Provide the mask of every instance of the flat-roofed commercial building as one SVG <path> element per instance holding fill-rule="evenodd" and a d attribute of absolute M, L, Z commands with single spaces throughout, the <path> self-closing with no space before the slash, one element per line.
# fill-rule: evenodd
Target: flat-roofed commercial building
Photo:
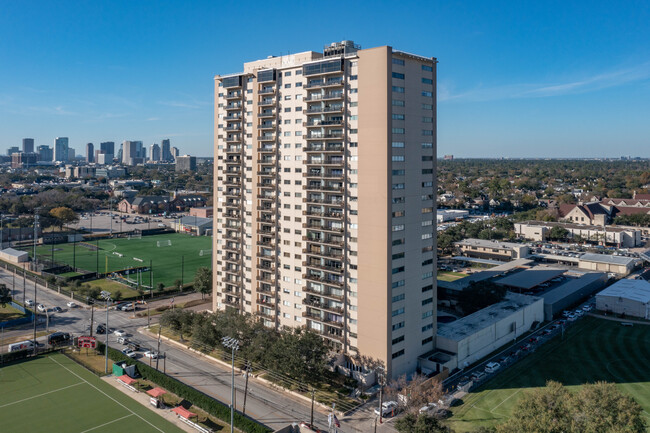
<path fill-rule="evenodd" d="M 596 296 L 596 308 L 601 311 L 629 316 L 638 317 L 646 319 L 650 319 L 650 283 L 644 280 L 623 279 L 617 282 L 600 292 Z"/>
<path fill-rule="evenodd" d="M 639 261 L 638 259 L 629 257 L 603 254 L 585 253 L 579 259 L 578 267 L 582 269 L 612 273 L 614 273 L 625 276 L 629 274 L 637 265 Z"/>
<path fill-rule="evenodd" d="M 437 332 L 437 348 L 456 354 L 456 365 L 448 365 L 449 368 L 457 367 L 464 368 L 525 333 L 530 329 L 534 322 L 542 322 L 544 318 L 544 304 L 542 298 L 508 292 L 505 299 L 501 302 L 494 304 L 456 321 L 440 325 Z"/>
<path fill-rule="evenodd" d="M 388 46 L 364 49 L 346 41 L 326 46 L 323 53 L 310 51 L 245 63 L 241 73 L 215 77 L 215 190 L 214 281 L 214 309 L 232 308 L 257 315 L 268 327 L 307 327 L 325 338 L 333 350 L 346 354 L 359 354 L 382 360 L 393 377 L 416 370 L 418 356 L 435 348 L 436 320 L 435 248 L 436 164 L 436 60 L 395 50 Z"/>
<path fill-rule="evenodd" d="M 459 251 L 462 256 L 486 259 L 492 259 L 502 261 L 509 261 L 528 257 L 530 253 L 528 246 L 523 244 L 479 239 L 466 239 L 453 244 Z"/>
<path fill-rule="evenodd" d="M 514 224 L 515 231 L 519 237 L 535 241 L 546 241 L 552 227 L 560 227 L 566 229 L 572 237 L 578 237 L 588 241 L 599 242 L 603 242 L 625 248 L 632 248 L 642 245 L 641 230 L 637 228 L 625 227 L 608 227 L 587 225 L 570 223 L 535 221 L 528 221 Z"/>

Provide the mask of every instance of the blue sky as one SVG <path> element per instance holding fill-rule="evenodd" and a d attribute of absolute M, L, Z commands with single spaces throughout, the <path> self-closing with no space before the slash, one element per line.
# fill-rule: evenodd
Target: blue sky
<path fill-rule="evenodd" d="M 55 136 L 67 136 L 80 154 L 86 142 L 143 140 L 147 145 L 167 137 L 186 154 L 211 155 L 213 138 L 213 75 L 240 71 L 243 62 L 275 55 L 320 49 L 329 42 L 351 39 L 366 48 L 384 45 L 438 59 L 438 153 L 467 157 L 596 157 L 630 155 L 650 158 L 650 4 L 646 1 L 399 1 L 322 2 L 196 1 L 0 1 L 0 149 L 19 144 L 22 137 L 34 137 L 37 144 L 51 145 Z"/>

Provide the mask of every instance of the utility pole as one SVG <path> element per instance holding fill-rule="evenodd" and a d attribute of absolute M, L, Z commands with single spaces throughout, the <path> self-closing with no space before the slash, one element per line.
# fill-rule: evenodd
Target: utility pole
<path fill-rule="evenodd" d="M 37 353 L 36 331 L 37 327 L 37 319 L 38 317 L 37 312 L 37 308 L 35 308 L 34 314 L 33 313 L 34 321 L 33 332 L 34 350 L 33 352 L 35 356 Z M 38 305 L 37 300 L 37 293 L 36 284 L 34 287 L 34 305 L 35 307 Z M 24 275 L 25 277 L 25 272 Z"/>
<path fill-rule="evenodd" d="M 156 370 L 158 370 L 159 364 L 160 352 L 161 336 L 161 332 L 162 326 L 159 322 L 158 342 L 157 345 L 157 351 L 156 351 L 158 356 L 156 358 Z"/>
<path fill-rule="evenodd" d="M 100 238 L 96 237 L 96 272 L 98 279 L 99 277 L 99 239 Z"/>
<path fill-rule="evenodd" d="M 311 410 L 310 423 L 310 427 L 313 428 L 314 426 L 314 408 L 315 392 L 314 388 L 312 388 L 311 393 Z"/>
<path fill-rule="evenodd" d="M 245 414 L 246 403 L 247 395 L 248 384 L 249 376 L 249 371 L 251 366 L 249 360 L 246 364 L 245 373 L 246 374 L 245 379 L 245 388 L 243 406 L 242 410 L 242 414 Z"/>
<path fill-rule="evenodd" d="M 100 296 L 105 299 L 106 303 L 106 324 L 105 329 L 106 327 L 105 356 L 105 375 L 108 371 L 108 354 L 109 332 L 109 312 L 108 305 L 110 298 L 111 293 L 107 291 L 101 291 Z"/>
<path fill-rule="evenodd" d="M 37 208 L 34 209 L 35 216 L 34 214 L 34 230 L 33 249 L 33 253 L 34 271 L 38 270 L 37 269 L 37 255 L 36 251 L 37 239 L 37 230 L 39 219 L 39 215 L 37 212 L 41 209 L 37 207 Z"/>
<path fill-rule="evenodd" d="M 164 352 L 163 355 L 163 373 L 166 374 L 166 352 Z"/>
<path fill-rule="evenodd" d="M 382 419 L 383 411 L 383 388 L 384 384 L 383 377 L 383 372 L 379 372 L 379 382 L 380 387 L 379 394 L 379 423 L 381 424 L 383 423 Z"/>
<path fill-rule="evenodd" d="M 94 336 L 93 335 L 93 331 L 94 313 L 94 304 L 95 303 L 91 304 L 91 311 L 90 328 L 90 337 Z"/>
<path fill-rule="evenodd" d="M 150 290 L 149 288 L 150 294 L 150 298 L 154 297 L 153 296 L 153 274 L 152 263 L 152 259 L 150 259 L 150 265 L 149 269 L 150 275 Z"/>
<path fill-rule="evenodd" d="M 232 351 L 232 363 L 231 386 L 231 412 L 230 429 L 231 433 L 234 433 L 234 406 L 235 398 L 234 375 L 234 357 L 235 351 L 239 349 L 239 340 L 231 337 L 222 337 L 222 343 L 226 348 L 230 348 Z"/>
<path fill-rule="evenodd" d="M 181 269 L 181 292 L 183 291 L 184 279 L 184 256 L 182 256 Z"/>

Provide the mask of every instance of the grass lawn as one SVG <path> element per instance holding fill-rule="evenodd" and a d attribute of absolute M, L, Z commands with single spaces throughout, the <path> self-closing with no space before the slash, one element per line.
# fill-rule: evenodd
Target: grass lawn
<path fill-rule="evenodd" d="M 99 240 L 99 252 L 94 249 L 96 242 L 70 244 L 44 245 L 37 248 L 37 256 L 47 258 L 52 258 L 52 248 L 55 261 L 62 262 L 90 271 L 97 271 L 101 273 L 119 271 L 137 267 L 148 267 L 152 263 L 153 277 L 149 271 L 139 274 L 141 284 L 149 286 L 152 279 L 154 288 L 161 282 L 166 286 L 172 286 L 175 280 L 182 278 L 184 283 L 192 282 L 195 272 L 201 266 L 210 267 L 212 254 L 200 255 L 201 250 L 212 250 L 212 238 L 204 236 L 199 237 L 176 233 L 151 236 L 144 236 L 140 239 L 133 239 L 121 238 Z M 171 246 L 157 247 L 158 241 L 171 241 Z M 130 279 L 136 282 L 136 275 L 131 275 Z M 26 249 L 31 254 L 33 250 Z"/>
<path fill-rule="evenodd" d="M 437 278 L 438 279 L 440 280 L 449 282 L 457 280 L 463 278 L 467 276 L 467 274 L 458 272 L 446 271 L 438 271 Z"/>
<path fill-rule="evenodd" d="M 120 290 L 122 294 L 122 298 L 133 297 L 139 296 L 137 290 L 131 288 L 125 285 L 112 280 L 104 279 L 95 280 L 85 282 L 92 287 L 98 287 L 102 290 L 108 291 L 114 294 L 118 290 Z"/>
<path fill-rule="evenodd" d="M 0 304 L 0 322 L 16 319 L 20 318 L 24 316 L 21 312 L 7 304 L 4 308 Z"/>
<path fill-rule="evenodd" d="M 447 422 L 457 432 L 469 432 L 479 426 L 493 426 L 507 419 L 520 396 L 529 389 L 545 386 L 547 380 L 559 381 L 571 389 L 578 389 L 582 384 L 605 381 L 617 383 L 622 391 L 632 396 L 643 408 L 650 422 L 650 369 L 647 364 L 650 357 L 650 327 L 642 325 L 623 327 L 617 322 L 591 317 L 585 317 L 567 331 L 563 339 L 559 337 L 543 345 L 533 354 L 511 366 L 478 389 L 464 397 L 462 405 L 452 408 L 453 415 Z"/>
<path fill-rule="evenodd" d="M 0 369 L 0 382 L 3 391 L 0 395 L 0 424 L 4 433 L 68 432 L 77 431 L 136 433 L 183 432 L 179 428 L 109 385 L 64 355 L 56 354 L 8 365 Z"/>

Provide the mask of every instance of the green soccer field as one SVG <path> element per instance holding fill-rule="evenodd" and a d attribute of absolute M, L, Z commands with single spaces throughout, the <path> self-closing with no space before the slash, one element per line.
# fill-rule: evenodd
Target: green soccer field
<path fill-rule="evenodd" d="M 150 236 L 144 236 L 140 239 L 133 239 L 121 238 L 99 240 L 99 251 L 94 250 L 86 244 L 96 245 L 96 242 L 71 244 L 45 245 L 37 247 L 37 256 L 49 259 L 53 256 L 55 261 L 69 264 L 89 271 L 112 272 L 133 268 L 152 265 L 153 276 L 149 271 L 128 277 L 133 281 L 139 278 L 142 286 L 149 286 L 152 279 L 154 288 L 161 282 L 167 287 L 172 285 L 175 280 L 182 278 L 184 283 L 191 282 L 197 269 L 202 266 L 211 267 L 211 260 L 212 238 L 204 236 L 192 236 L 176 233 Z M 159 242 L 164 243 L 171 240 L 171 246 L 157 246 Z M 201 250 L 204 254 L 200 255 Z"/>
<path fill-rule="evenodd" d="M 526 390 L 544 386 L 547 380 L 554 380 L 577 390 L 582 384 L 605 381 L 617 383 L 622 391 L 632 396 L 644 409 L 644 413 L 650 423 L 650 369 L 648 362 L 650 358 L 650 326 L 623 327 L 617 322 L 586 316 L 568 330 L 563 339 L 559 337 L 540 346 L 535 353 L 512 365 L 474 392 L 464 397 L 462 406 L 452 408 L 453 415 L 449 420 L 449 425 L 457 432 L 469 432 L 480 426 L 491 426 L 501 423 L 508 418 L 518 399 Z"/>
<path fill-rule="evenodd" d="M 55 354 L 9 365 L 0 369 L 0 429 L 3 433 L 78 432 L 162 433 L 183 431 L 155 413 L 104 382 L 99 378 L 63 355 Z"/>

